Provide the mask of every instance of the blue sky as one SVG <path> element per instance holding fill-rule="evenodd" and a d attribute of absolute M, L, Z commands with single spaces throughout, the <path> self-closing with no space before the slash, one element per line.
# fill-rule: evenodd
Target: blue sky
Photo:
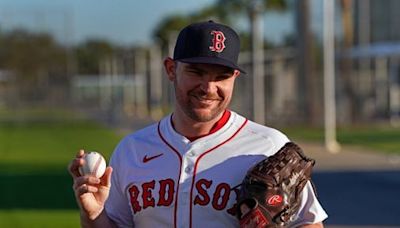
<path fill-rule="evenodd" d="M 62 42 L 73 43 L 81 42 L 89 38 L 102 38 L 125 45 L 147 45 L 151 43 L 151 34 L 157 24 L 166 16 L 173 14 L 186 14 L 197 10 L 203 7 L 214 3 L 216 0 L 0 0 L 0 29 L 7 30 L 22 27 L 37 31 L 44 31 L 52 33 L 56 38 Z M 265 27 L 265 34 L 268 39 L 274 42 L 279 43 L 285 35 L 293 31 L 293 15 L 287 13 L 283 14 L 275 13 L 269 13 L 264 17 Z M 242 29 L 245 29 L 247 23 L 243 22 Z"/>

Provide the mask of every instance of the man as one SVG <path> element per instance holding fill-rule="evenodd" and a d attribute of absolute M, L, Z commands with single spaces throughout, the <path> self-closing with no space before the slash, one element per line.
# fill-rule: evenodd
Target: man
<path fill-rule="evenodd" d="M 174 52 L 174 58 L 165 58 L 164 65 L 168 78 L 175 86 L 176 102 L 173 113 L 164 118 L 159 122 L 125 137 L 116 148 L 104 176 L 100 179 L 79 176 L 78 169 L 82 162 L 83 153 L 82 149 L 71 163 L 69 170 L 74 179 L 74 189 L 77 201 L 81 211 L 81 222 L 83 226 L 92 227 L 228 227 L 238 227 L 239 223 L 235 216 L 239 186 L 249 168 L 267 156 L 273 155 L 288 141 L 287 137 L 278 131 L 252 122 L 234 112 L 227 109 L 232 97 L 235 79 L 244 71 L 237 65 L 240 44 L 238 35 L 229 27 L 210 21 L 190 25 L 182 30 L 178 37 Z M 317 200 L 309 182 L 303 190 L 301 207 L 291 227 L 323 227 L 322 222 L 327 216 Z"/>

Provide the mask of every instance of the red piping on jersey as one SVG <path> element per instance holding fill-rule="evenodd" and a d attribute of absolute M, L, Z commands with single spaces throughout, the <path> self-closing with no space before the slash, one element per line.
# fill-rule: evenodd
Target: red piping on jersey
<path fill-rule="evenodd" d="M 160 137 L 165 144 L 174 151 L 177 156 L 178 156 L 180 164 L 179 167 L 179 174 L 178 181 L 175 198 L 174 213 L 174 227 L 176 228 L 177 226 L 177 211 L 178 205 L 177 207 L 178 200 L 179 188 L 180 184 L 180 180 L 182 165 L 182 158 L 178 151 L 171 145 L 168 143 L 162 135 L 160 129 L 160 125 L 161 121 L 160 123 L 159 121 L 157 130 Z"/>
<path fill-rule="evenodd" d="M 229 138 L 223 142 L 210 149 L 205 152 L 196 160 L 193 172 L 194 173 L 193 175 L 191 187 L 190 196 L 190 228 L 192 228 L 192 216 L 193 198 L 193 192 L 196 175 L 197 171 L 197 167 L 198 163 L 203 156 L 223 145 L 233 139 L 240 131 L 246 124 L 248 122 L 247 118 L 244 122 L 234 134 Z"/>

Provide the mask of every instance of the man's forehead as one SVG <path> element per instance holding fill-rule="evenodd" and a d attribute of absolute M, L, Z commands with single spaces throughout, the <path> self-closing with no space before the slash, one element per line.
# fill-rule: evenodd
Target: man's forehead
<path fill-rule="evenodd" d="M 216 64 L 198 63 L 189 63 L 179 62 L 179 64 L 182 64 L 182 68 L 183 67 L 186 69 L 194 69 L 204 71 L 208 71 L 224 73 L 233 73 L 235 69 L 224 66 Z"/>

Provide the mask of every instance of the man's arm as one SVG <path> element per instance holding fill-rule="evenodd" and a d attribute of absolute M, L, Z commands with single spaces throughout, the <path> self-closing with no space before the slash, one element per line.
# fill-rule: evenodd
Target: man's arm
<path fill-rule="evenodd" d="M 68 169 L 74 181 L 73 188 L 76 200 L 80 210 L 81 226 L 87 228 L 99 228 L 108 227 L 112 228 L 116 226 L 108 216 L 104 208 L 105 203 L 109 195 L 111 184 L 112 167 L 107 167 L 104 174 L 101 178 L 97 178 L 94 176 L 81 176 L 79 172 L 79 167 L 83 165 L 84 150 L 80 150 L 76 156 L 71 162 Z"/>

